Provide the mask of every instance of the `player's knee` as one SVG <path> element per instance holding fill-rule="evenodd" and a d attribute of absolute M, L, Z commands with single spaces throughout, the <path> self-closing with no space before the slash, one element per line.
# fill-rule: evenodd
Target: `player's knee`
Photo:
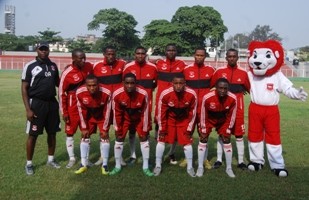
<path fill-rule="evenodd" d="M 231 142 L 230 139 L 230 137 L 222 136 L 221 135 L 221 139 L 224 144 L 227 144 Z"/>

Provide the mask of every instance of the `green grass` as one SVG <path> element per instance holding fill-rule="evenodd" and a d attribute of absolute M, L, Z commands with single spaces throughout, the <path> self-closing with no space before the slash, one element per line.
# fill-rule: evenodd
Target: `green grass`
<path fill-rule="evenodd" d="M 0 128 L 1 132 L 0 155 L 1 160 L 0 169 L 0 199 L 7 199 L 190 199 L 308 199 L 309 195 L 309 150 L 308 146 L 309 142 L 308 132 L 309 128 L 309 103 L 290 100 L 282 95 L 280 104 L 282 139 L 285 162 L 290 174 L 288 178 L 279 178 L 272 174 L 267 163 L 263 170 L 257 173 L 240 170 L 236 168 L 236 161 L 234 152 L 233 165 L 236 178 L 232 179 L 227 176 L 223 167 L 217 170 L 207 170 L 203 178 L 192 178 L 187 175 L 185 169 L 178 166 L 172 166 L 167 163 L 163 163 L 163 173 L 158 177 L 145 177 L 142 173 L 141 164 L 136 164 L 132 167 L 125 167 L 118 176 L 110 177 L 100 175 L 100 168 L 96 166 L 89 169 L 86 173 L 79 175 L 73 174 L 77 167 L 73 169 L 66 169 L 67 157 L 65 146 L 65 135 L 63 131 L 58 134 L 57 141 L 56 158 L 63 167 L 58 170 L 50 169 L 45 166 L 47 155 L 46 134 L 39 137 L 34 156 L 35 176 L 26 176 L 24 169 L 26 155 L 25 150 L 25 142 L 27 137 L 25 133 L 25 113 L 20 92 L 20 79 L 21 71 L 0 71 Z M 99 148 L 98 135 L 93 135 L 92 140 L 92 146 L 90 160 L 94 162 L 99 156 Z M 209 157 L 214 163 L 216 154 L 215 150 L 216 134 L 212 133 L 210 140 L 210 148 Z M 292 79 L 296 87 L 303 86 L 309 92 L 309 81 L 302 79 Z M 154 166 L 155 148 L 155 142 L 152 136 L 151 141 L 151 165 Z M 184 158 L 182 150 L 178 145 L 176 154 L 177 158 Z M 126 140 L 124 152 L 124 157 L 128 157 L 129 153 L 128 145 Z M 197 159 L 196 148 L 197 142 L 195 138 L 194 149 L 194 158 Z M 113 149 L 114 141 L 112 138 L 110 156 L 113 157 Z M 108 164 L 111 169 L 114 165 L 112 159 Z M 74 151 L 79 155 L 79 144 Z M 79 134 L 74 137 L 78 145 Z M 246 98 L 247 106 L 249 101 L 248 94 Z M 137 155 L 141 156 L 138 146 Z M 248 153 L 246 147 L 246 159 L 248 159 Z"/>

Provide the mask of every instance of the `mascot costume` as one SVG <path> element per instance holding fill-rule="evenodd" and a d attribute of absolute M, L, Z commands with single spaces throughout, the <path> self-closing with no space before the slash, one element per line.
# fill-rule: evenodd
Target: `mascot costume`
<path fill-rule="evenodd" d="M 248 137 L 250 161 L 247 168 L 252 171 L 259 171 L 263 166 L 265 162 L 264 157 L 264 142 L 266 143 L 267 155 L 271 170 L 279 177 L 284 177 L 288 176 L 288 172 L 285 168 L 285 164 L 282 154 L 282 148 L 280 136 L 280 117 L 278 105 L 280 93 L 282 93 L 291 99 L 295 99 L 305 101 L 308 95 L 302 88 L 298 89 L 294 89 L 292 82 L 284 76 L 280 69 L 284 61 L 284 51 L 282 45 L 278 42 L 274 40 L 268 40 L 264 42 L 256 41 L 252 41 L 248 46 L 249 54 L 248 62 L 250 69 L 248 73 L 251 86 L 250 94 L 251 98 L 251 102 L 249 106 L 248 133 Z"/>

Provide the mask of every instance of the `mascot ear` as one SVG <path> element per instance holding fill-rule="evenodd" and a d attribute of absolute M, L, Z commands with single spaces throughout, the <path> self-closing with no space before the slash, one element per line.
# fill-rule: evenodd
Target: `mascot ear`
<path fill-rule="evenodd" d="M 281 56 L 280 55 L 279 51 L 275 51 L 274 54 L 275 55 L 277 59 Z"/>

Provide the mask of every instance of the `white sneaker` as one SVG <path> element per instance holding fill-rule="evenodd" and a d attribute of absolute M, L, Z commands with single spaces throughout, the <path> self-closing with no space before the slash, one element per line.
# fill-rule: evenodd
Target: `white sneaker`
<path fill-rule="evenodd" d="M 121 158 L 121 166 L 126 166 L 128 164 L 123 160 L 125 159 Z"/>
<path fill-rule="evenodd" d="M 154 175 L 155 176 L 159 176 L 161 172 L 161 167 L 157 166 L 156 166 L 153 171 Z"/>
<path fill-rule="evenodd" d="M 76 160 L 74 159 L 70 159 L 67 165 L 66 164 L 66 168 L 70 168 L 73 167 L 76 162 Z"/>
<path fill-rule="evenodd" d="M 199 167 L 197 170 L 196 175 L 198 177 L 202 177 L 204 173 L 204 168 L 203 167 Z"/>
<path fill-rule="evenodd" d="M 46 166 L 47 166 L 58 169 L 61 167 L 55 160 L 51 161 L 47 161 Z"/>
<path fill-rule="evenodd" d="M 232 169 L 231 168 L 227 168 L 229 169 L 226 169 L 226 172 L 229 177 L 234 178 L 236 177 Z"/>
<path fill-rule="evenodd" d="M 192 177 L 195 177 L 195 173 L 193 168 L 189 168 L 191 169 L 187 169 L 187 173 Z"/>
<path fill-rule="evenodd" d="M 102 165 L 103 161 L 103 158 L 101 157 L 93 164 L 97 166 Z"/>

